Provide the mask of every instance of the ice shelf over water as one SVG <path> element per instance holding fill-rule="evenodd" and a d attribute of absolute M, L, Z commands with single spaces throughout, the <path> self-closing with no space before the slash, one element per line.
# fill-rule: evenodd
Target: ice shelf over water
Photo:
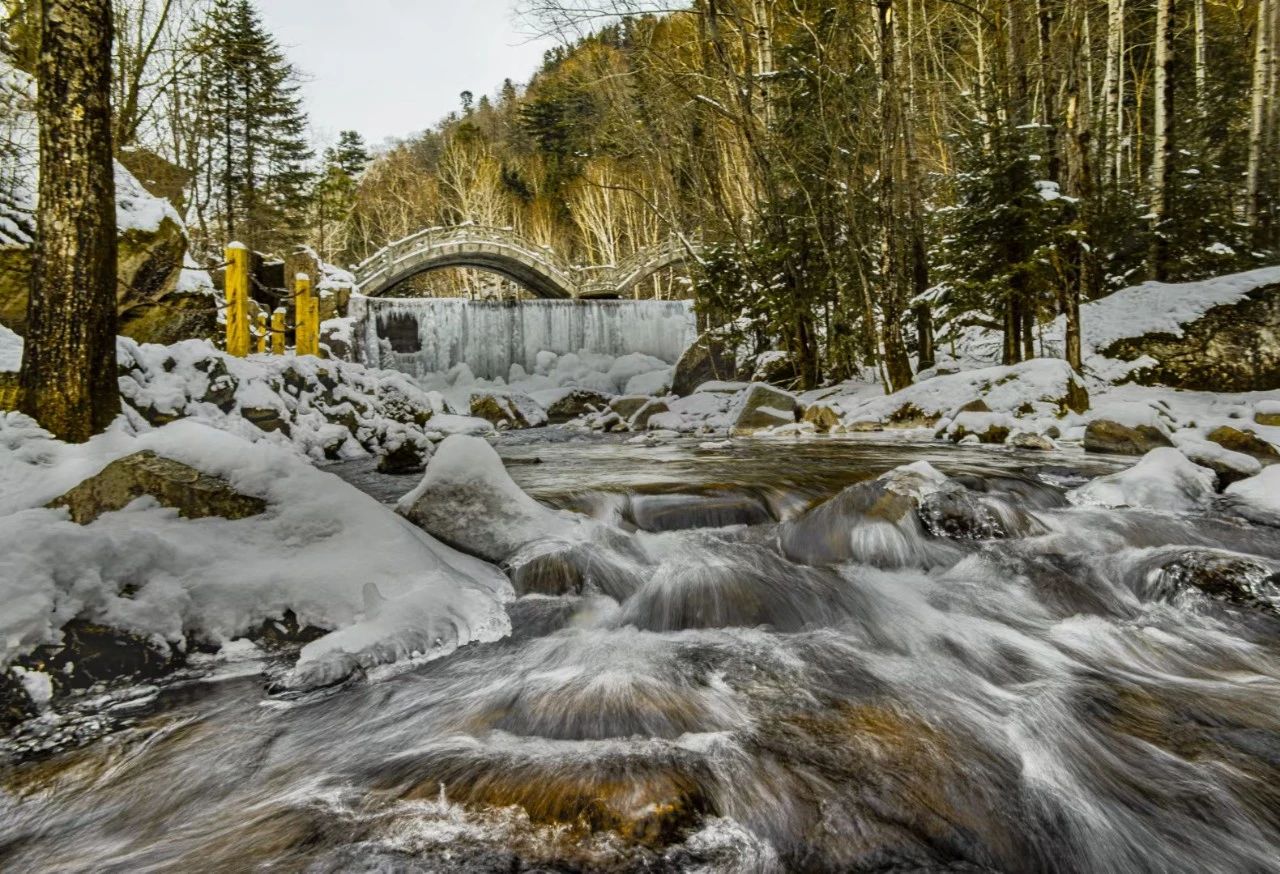
<path fill-rule="evenodd" d="M 696 324 L 691 301 L 555 300 L 500 302 L 457 299 L 382 299 L 354 296 L 351 301 L 361 362 L 372 367 L 397 370 L 419 377 L 466 363 L 478 378 L 507 377 L 513 363 L 533 372 L 539 351 L 559 354 L 589 352 L 618 356 L 641 352 L 673 364 L 696 337 Z"/>

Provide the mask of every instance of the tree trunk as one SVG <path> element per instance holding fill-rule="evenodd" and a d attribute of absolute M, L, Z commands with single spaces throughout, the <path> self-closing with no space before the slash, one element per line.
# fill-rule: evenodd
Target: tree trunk
<path fill-rule="evenodd" d="M 1169 245 L 1167 224 L 1169 217 L 1169 196 L 1174 152 L 1174 119 L 1172 114 L 1175 83 L 1173 72 L 1173 28 L 1174 0 L 1157 0 L 1157 16 L 1155 46 L 1154 119 L 1150 196 L 1153 234 L 1149 270 L 1153 278 L 1159 281 L 1167 279 L 1169 271 Z"/>
<path fill-rule="evenodd" d="M 1194 0 L 1194 31 L 1195 35 L 1194 60 L 1197 112 L 1202 119 L 1207 113 L 1207 74 L 1205 0 Z"/>
<path fill-rule="evenodd" d="M 895 32 L 896 18 L 892 0 L 878 0 L 877 5 L 881 76 L 879 96 L 882 127 L 881 156 L 882 269 L 884 288 L 881 304 L 883 348 L 886 369 L 891 389 L 897 391 L 911 384 L 913 376 L 902 332 L 909 288 L 914 277 L 910 265 L 913 249 L 909 210 L 905 207 L 902 186 L 906 184 L 906 149 L 902 92 L 897 51 L 899 40 Z"/>
<path fill-rule="evenodd" d="M 1246 222 L 1252 231 L 1254 245 L 1260 247 L 1265 243 L 1261 219 L 1262 211 L 1265 148 L 1268 130 L 1270 89 L 1274 74 L 1273 41 L 1271 32 L 1275 0 L 1259 0 L 1256 26 L 1253 74 L 1251 93 L 1251 118 L 1245 196 Z"/>
<path fill-rule="evenodd" d="M 21 374 L 21 408 L 56 437 L 81 443 L 105 428 L 120 411 L 116 366 L 116 287 L 117 247 L 110 97 L 112 21 L 111 0 L 41 0 L 42 39 L 38 68 L 38 100 L 40 168 L 37 237 Z"/>
<path fill-rule="evenodd" d="M 1099 154 L 1106 166 L 1105 177 L 1108 184 L 1115 185 L 1120 181 L 1123 152 L 1123 98 L 1125 77 L 1124 62 L 1124 0 L 1108 0 L 1108 32 L 1103 84 L 1102 131 L 1099 141 Z"/>

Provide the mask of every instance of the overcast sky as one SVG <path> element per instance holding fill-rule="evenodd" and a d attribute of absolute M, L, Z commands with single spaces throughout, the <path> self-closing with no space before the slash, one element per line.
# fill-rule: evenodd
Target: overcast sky
<path fill-rule="evenodd" d="M 266 23 L 307 79 L 303 87 L 317 140 L 323 144 L 335 139 L 338 130 L 357 129 L 374 146 L 389 137 L 402 137 L 429 127 L 460 104 L 459 93 L 468 89 L 477 96 L 495 93 L 505 77 L 524 83 L 538 66 L 549 40 L 531 41 L 512 18 L 513 0 L 261 0 L 258 4 Z"/>

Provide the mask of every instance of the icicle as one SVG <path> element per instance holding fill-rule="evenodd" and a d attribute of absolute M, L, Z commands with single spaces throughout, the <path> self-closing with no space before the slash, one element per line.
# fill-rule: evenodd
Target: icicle
<path fill-rule="evenodd" d="M 455 299 L 395 299 L 353 298 L 350 313 L 356 317 L 360 359 L 367 365 L 403 371 L 415 377 L 445 371 L 464 362 L 478 378 L 507 378 L 514 363 L 533 373 L 538 352 L 549 351 L 557 354 L 589 352 L 615 356 L 641 352 L 673 364 L 696 337 L 696 324 L 690 301 L 586 301 L 552 300 L 496 302 Z"/>

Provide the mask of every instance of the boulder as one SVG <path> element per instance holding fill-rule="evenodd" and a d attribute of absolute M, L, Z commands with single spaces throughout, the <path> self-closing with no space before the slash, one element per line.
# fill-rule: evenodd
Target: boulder
<path fill-rule="evenodd" d="M 535 427 L 546 423 L 547 416 L 528 395 L 516 393 L 477 392 L 472 394 L 470 402 L 470 416 L 487 420 L 497 428 L 514 428 L 519 429 Z"/>
<path fill-rule="evenodd" d="M 674 394 L 683 397 L 693 393 L 704 382 L 719 380 L 733 380 L 737 375 L 738 367 L 736 354 L 727 342 L 711 333 L 706 333 L 697 338 L 675 364 L 671 389 Z"/>
<path fill-rule="evenodd" d="M 48 505 L 53 508 L 67 507 L 75 523 L 88 524 L 106 512 L 120 510 L 139 497 L 152 496 L 163 506 L 175 509 L 185 518 L 219 517 L 239 520 L 265 512 L 266 504 L 262 499 L 237 493 L 225 480 L 207 475 L 183 463 L 159 456 L 148 450 L 113 461 L 99 473 L 81 483 Z"/>
<path fill-rule="evenodd" d="M 779 386 L 794 386 L 800 378 L 800 369 L 792 355 L 786 352 L 774 350 L 757 356 L 751 378 L 753 382 L 762 382 Z"/>
<path fill-rule="evenodd" d="M 598 410 L 610 404 L 610 396 L 600 392 L 587 389 L 576 388 L 554 402 L 547 409 L 547 421 L 552 424 L 561 424 L 581 417 Z"/>
<path fill-rule="evenodd" d="M 840 417 L 831 406 L 819 403 L 811 405 L 804 411 L 801 421 L 814 425 L 815 430 L 821 433 L 826 433 L 840 425 Z"/>
<path fill-rule="evenodd" d="M 178 284 L 187 248 L 186 232 L 174 218 L 165 215 L 154 230 L 132 227 L 124 229 L 118 237 L 117 295 L 118 332 L 140 342 L 170 344 L 183 339 L 210 337 L 217 332 L 217 312 L 214 299 L 206 293 L 179 291 Z M 0 250 L 0 322 L 20 334 L 25 333 L 29 284 L 31 277 L 31 249 L 3 246 Z M 138 191 L 118 192 L 118 197 L 140 196 Z M 121 178 L 122 168 L 118 168 L 117 183 Z"/>
<path fill-rule="evenodd" d="M 61 628 L 62 640 L 60 644 L 39 646 L 30 654 L 17 660 L 21 666 L 50 674 L 55 696 L 85 690 L 97 684 L 124 680 L 145 681 L 158 679 L 180 666 L 184 660 L 183 653 L 151 638 L 108 626 L 77 617 Z"/>
<path fill-rule="evenodd" d="M 439 445 L 419 486 L 400 501 L 397 511 L 411 522 L 447 544 L 468 554 L 496 563 L 504 562 L 529 542 L 552 537 L 577 541 L 576 532 L 586 522 L 585 518 L 545 507 L 523 492 L 510 477 L 496 451 L 482 438 L 454 434 Z"/>
<path fill-rule="evenodd" d="M 1023 431 L 1019 431 L 1012 434 L 1007 441 L 1008 445 L 1018 449 L 1042 451 L 1053 451 L 1056 447 L 1053 440 L 1044 435 Z"/>
<path fill-rule="evenodd" d="M 264 432 L 280 432 L 287 436 L 292 432 L 285 418 L 287 414 L 274 407 L 242 407 L 240 411 L 242 417 Z"/>
<path fill-rule="evenodd" d="M 18 409 L 19 384 L 17 371 L 5 371 L 0 373 L 0 411 L 13 410 Z"/>
<path fill-rule="evenodd" d="M 327 349 L 327 357 L 345 361 L 351 361 L 355 360 L 354 350 L 350 341 L 351 336 L 349 323 L 339 319 L 330 319 L 322 323 L 320 331 L 320 343 L 322 350 Z"/>
<path fill-rule="evenodd" d="M 1253 419 L 1256 424 L 1272 427 L 1280 427 L 1280 401 L 1262 401 L 1257 404 L 1254 412 Z"/>
<path fill-rule="evenodd" d="M 947 434 L 953 442 L 959 442 L 969 435 L 976 435 L 981 443 L 997 445 L 1005 443 L 1011 432 L 1011 420 L 1006 414 L 986 412 L 965 412 L 958 414 L 948 429 Z"/>
<path fill-rule="evenodd" d="M 748 388 L 739 401 L 730 432 L 736 435 L 746 435 L 761 430 L 796 422 L 796 398 L 792 394 L 762 383 L 754 383 Z"/>
<path fill-rule="evenodd" d="M 427 453 L 410 441 L 405 441 L 399 445 L 379 455 L 378 463 L 376 468 L 379 473 L 391 475 L 402 475 L 420 473 L 425 468 Z"/>
<path fill-rule="evenodd" d="M 658 415 L 669 412 L 668 404 L 663 399 L 651 399 L 632 415 L 627 422 L 632 431 L 641 431 L 648 427 L 651 419 Z"/>
<path fill-rule="evenodd" d="M 1253 608 L 1280 615 L 1280 581 L 1269 566 L 1252 557 L 1203 548 L 1189 548 L 1161 554 L 1157 566 L 1149 570 L 1142 578 L 1144 596 L 1166 600 L 1175 600 L 1186 591 L 1194 590 L 1213 599 L 1237 606 Z"/>
<path fill-rule="evenodd" d="M 38 714 L 38 710 L 17 674 L 10 670 L 0 669 L 0 734 L 7 732 L 19 723 Z"/>
<path fill-rule="evenodd" d="M 625 420 L 629 420 L 642 408 L 651 401 L 651 397 L 646 395 L 625 395 L 614 398 L 608 402 L 609 409 L 618 414 L 619 417 Z"/>
<path fill-rule="evenodd" d="M 1087 424 L 1083 445 L 1086 451 L 1102 453 L 1139 456 L 1159 447 L 1171 446 L 1172 442 L 1164 432 L 1153 426 L 1144 424 L 1129 426 L 1105 419 L 1096 419 Z"/>
<path fill-rule="evenodd" d="M 1231 451 L 1251 456 L 1265 463 L 1274 463 L 1280 461 L 1280 451 L 1275 446 L 1248 430 L 1242 430 L 1227 426 L 1222 426 L 1215 429 L 1207 435 L 1205 439 Z"/>
<path fill-rule="evenodd" d="M 1280 283 L 1254 287 L 1233 302 L 1212 307 L 1199 317 L 1180 326 L 1181 334 L 1157 333 L 1120 340 L 1097 351 L 1105 357 L 1137 362 L 1143 358 L 1145 365 L 1130 373 L 1130 378 L 1142 384 L 1157 384 L 1186 389 L 1221 392 L 1263 391 L 1280 387 Z"/>

